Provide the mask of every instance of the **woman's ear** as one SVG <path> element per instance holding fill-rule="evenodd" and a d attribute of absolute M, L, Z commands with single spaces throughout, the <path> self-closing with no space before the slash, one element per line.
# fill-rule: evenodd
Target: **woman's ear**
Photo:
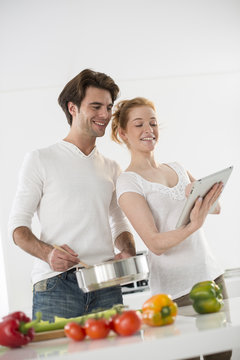
<path fill-rule="evenodd" d="M 118 133 L 121 139 L 125 142 L 127 142 L 127 138 L 126 131 L 120 127 L 119 128 Z"/>
<path fill-rule="evenodd" d="M 78 110 L 77 106 L 73 103 L 72 102 L 68 102 L 68 110 L 71 115 L 74 116 L 77 114 Z"/>

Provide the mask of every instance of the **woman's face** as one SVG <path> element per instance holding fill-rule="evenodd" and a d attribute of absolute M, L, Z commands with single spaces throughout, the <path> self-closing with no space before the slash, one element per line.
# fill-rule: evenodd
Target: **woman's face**
<path fill-rule="evenodd" d="M 154 111 L 151 107 L 143 105 L 145 106 L 139 106 L 131 109 L 128 115 L 128 121 L 127 125 L 126 130 L 121 129 L 120 135 L 127 144 L 130 150 L 139 151 L 146 151 L 148 152 L 154 150 L 155 145 L 158 140 L 158 127 L 156 115 Z"/>

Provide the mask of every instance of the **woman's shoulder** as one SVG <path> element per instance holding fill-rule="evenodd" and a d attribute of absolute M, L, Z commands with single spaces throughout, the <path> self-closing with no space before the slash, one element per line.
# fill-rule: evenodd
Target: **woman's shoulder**
<path fill-rule="evenodd" d="M 127 171 L 123 171 L 119 176 L 117 180 L 116 187 L 118 195 L 118 196 L 123 193 L 126 192 L 138 192 L 136 193 L 142 194 L 143 192 L 143 188 L 140 180 L 137 174 L 133 172 Z"/>
<path fill-rule="evenodd" d="M 130 183 L 128 182 L 133 183 L 139 183 L 139 178 L 138 180 L 139 175 L 136 173 L 132 171 L 122 171 L 117 180 L 118 183 L 126 183 L 124 182 Z"/>

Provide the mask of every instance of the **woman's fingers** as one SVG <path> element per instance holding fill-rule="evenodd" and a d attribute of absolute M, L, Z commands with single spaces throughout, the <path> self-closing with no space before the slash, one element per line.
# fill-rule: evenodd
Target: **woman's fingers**
<path fill-rule="evenodd" d="M 192 211 L 197 212 L 199 211 L 202 205 L 203 199 L 202 197 L 198 197 L 196 201 L 195 200 L 195 204 L 194 207 Z"/>
<path fill-rule="evenodd" d="M 191 222 L 199 218 L 201 206 L 202 206 L 203 198 L 201 197 L 199 197 L 195 202 L 194 206 L 190 214 L 190 218 Z"/>
<path fill-rule="evenodd" d="M 206 195 L 204 198 L 200 197 L 197 199 L 191 212 L 190 217 L 191 222 L 195 224 L 198 229 L 204 222 L 207 215 L 208 214 L 211 207 L 217 200 L 221 193 L 223 188 L 223 184 L 221 183 L 216 183 Z"/>
<path fill-rule="evenodd" d="M 219 183 L 218 186 L 218 188 L 216 190 L 215 194 L 214 194 L 212 203 L 213 203 L 217 200 L 221 193 L 223 189 L 223 183 Z"/>
<path fill-rule="evenodd" d="M 216 200 L 217 200 L 221 193 L 223 188 L 223 183 L 216 183 L 207 194 L 204 198 L 204 205 L 206 205 L 209 209 L 213 204 Z"/>

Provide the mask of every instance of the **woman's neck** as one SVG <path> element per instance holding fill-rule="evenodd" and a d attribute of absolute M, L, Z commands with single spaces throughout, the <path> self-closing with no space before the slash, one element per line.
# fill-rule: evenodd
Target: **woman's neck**
<path fill-rule="evenodd" d="M 155 161 L 153 152 L 149 153 L 137 153 L 131 152 L 131 161 L 127 169 L 129 171 L 133 171 L 137 172 L 138 171 L 146 171 L 152 169 L 157 169 L 159 166 L 159 164 Z"/>

